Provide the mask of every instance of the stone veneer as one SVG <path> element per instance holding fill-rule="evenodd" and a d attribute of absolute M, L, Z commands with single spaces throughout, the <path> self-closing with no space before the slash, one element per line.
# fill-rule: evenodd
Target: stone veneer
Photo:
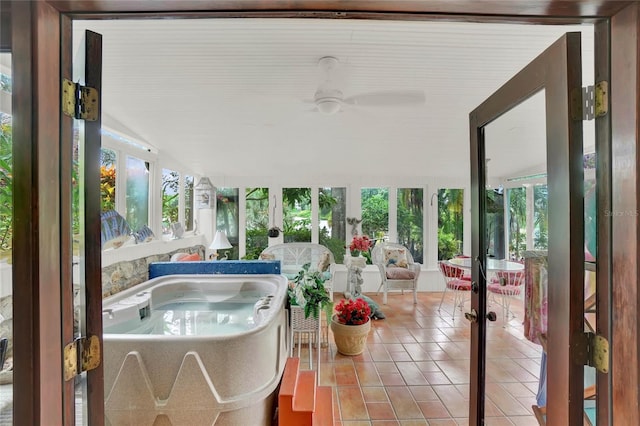
<path fill-rule="evenodd" d="M 192 254 L 197 252 L 204 260 L 205 248 L 202 244 L 190 247 L 178 249 L 168 253 L 160 254 L 156 254 L 131 260 L 123 261 L 102 268 L 102 292 L 103 298 L 112 295 L 146 281 L 149 279 L 149 265 L 154 262 L 165 262 L 170 260 L 173 254 L 182 252 Z"/>

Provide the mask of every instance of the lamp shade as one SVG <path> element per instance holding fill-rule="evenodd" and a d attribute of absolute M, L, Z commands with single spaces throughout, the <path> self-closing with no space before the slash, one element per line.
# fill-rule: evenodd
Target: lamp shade
<path fill-rule="evenodd" d="M 215 235 L 213 241 L 209 247 L 209 248 L 213 250 L 226 249 L 232 248 L 232 246 L 229 241 L 227 237 L 225 232 L 223 231 L 218 230 Z"/>

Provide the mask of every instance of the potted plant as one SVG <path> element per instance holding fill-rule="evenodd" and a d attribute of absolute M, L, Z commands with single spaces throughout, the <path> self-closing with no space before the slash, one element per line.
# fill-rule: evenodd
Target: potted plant
<path fill-rule="evenodd" d="M 343 299 L 335 306 L 335 313 L 332 318 L 331 326 L 338 352 L 344 355 L 358 355 L 362 353 L 366 345 L 366 341 L 371 325 L 370 315 L 371 311 L 369 304 L 361 297 L 356 299 Z"/>
<path fill-rule="evenodd" d="M 304 310 L 305 318 L 312 316 L 315 318 L 319 317 L 320 310 L 324 310 L 329 318 L 333 310 L 333 303 L 324 285 L 325 280 L 320 271 L 309 271 L 310 263 L 306 263 L 293 280 L 292 284 L 289 288 L 289 300 L 292 306 L 298 306 Z"/>
<path fill-rule="evenodd" d="M 366 257 L 367 263 L 371 263 L 370 250 L 373 246 L 373 241 L 366 235 L 355 235 L 352 240 L 349 246 L 350 253 L 352 257 L 357 257 L 361 256 Z"/>

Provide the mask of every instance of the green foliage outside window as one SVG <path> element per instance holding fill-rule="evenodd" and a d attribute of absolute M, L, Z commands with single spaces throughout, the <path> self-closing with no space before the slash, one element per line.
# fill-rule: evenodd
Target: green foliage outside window
<path fill-rule="evenodd" d="M 362 234 L 367 236 L 373 240 L 382 238 L 388 235 L 389 211 L 389 197 L 387 188 L 361 188 L 361 195 L 362 222 L 361 224 Z"/>
<path fill-rule="evenodd" d="M 162 201 L 162 221 L 163 233 L 167 234 L 171 232 L 170 227 L 171 223 L 179 222 L 179 181 L 180 177 L 178 172 L 172 170 L 164 169 L 162 171 L 162 185 L 161 189 Z"/>
<path fill-rule="evenodd" d="M 440 189 L 438 192 L 438 260 L 444 260 L 449 259 L 460 253 L 462 249 L 463 229 L 463 217 L 464 193 L 462 189 Z"/>
<path fill-rule="evenodd" d="M 11 116 L 0 113 L 0 252 L 3 257 L 11 254 L 13 233 L 12 222 L 13 217 L 12 213 L 13 209 L 13 173 L 12 169 L 13 165 L 12 156 L 12 137 Z"/>

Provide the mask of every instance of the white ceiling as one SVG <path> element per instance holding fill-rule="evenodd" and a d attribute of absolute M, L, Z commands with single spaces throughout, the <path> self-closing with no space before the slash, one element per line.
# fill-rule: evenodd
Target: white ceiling
<path fill-rule="evenodd" d="M 469 175 L 468 113 L 566 31 L 582 30 L 585 63 L 592 64 L 593 27 L 355 20 L 282 19 L 187 19 L 183 20 L 142 20 L 76 21 L 74 39 L 86 28 L 103 34 L 103 124 L 158 149 L 162 158 L 172 159 L 196 173 L 214 177 L 218 181 L 236 177 L 325 176 L 457 177 Z M 335 116 L 318 113 L 312 101 L 321 79 L 317 64 L 319 58 L 330 55 L 339 58 L 342 75 L 337 81 L 345 97 L 378 91 L 423 90 L 427 100 L 423 105 L 379 106 L 345 105 Z M 495 134 L 508 134 L 517 128 L 524 147 L 538 146 L 544 136 L 539 121 L 527 124 L 532 109 L 522 108 L 523 114 Z M 513 154 L 499 174 L 514 174 L 533 168 L 543 155 L 512 148 Z M 584 66 L 584 82 L 592 81 L 592 65 Z M 545 111 L 542 102 L 530 108 Z"/>

